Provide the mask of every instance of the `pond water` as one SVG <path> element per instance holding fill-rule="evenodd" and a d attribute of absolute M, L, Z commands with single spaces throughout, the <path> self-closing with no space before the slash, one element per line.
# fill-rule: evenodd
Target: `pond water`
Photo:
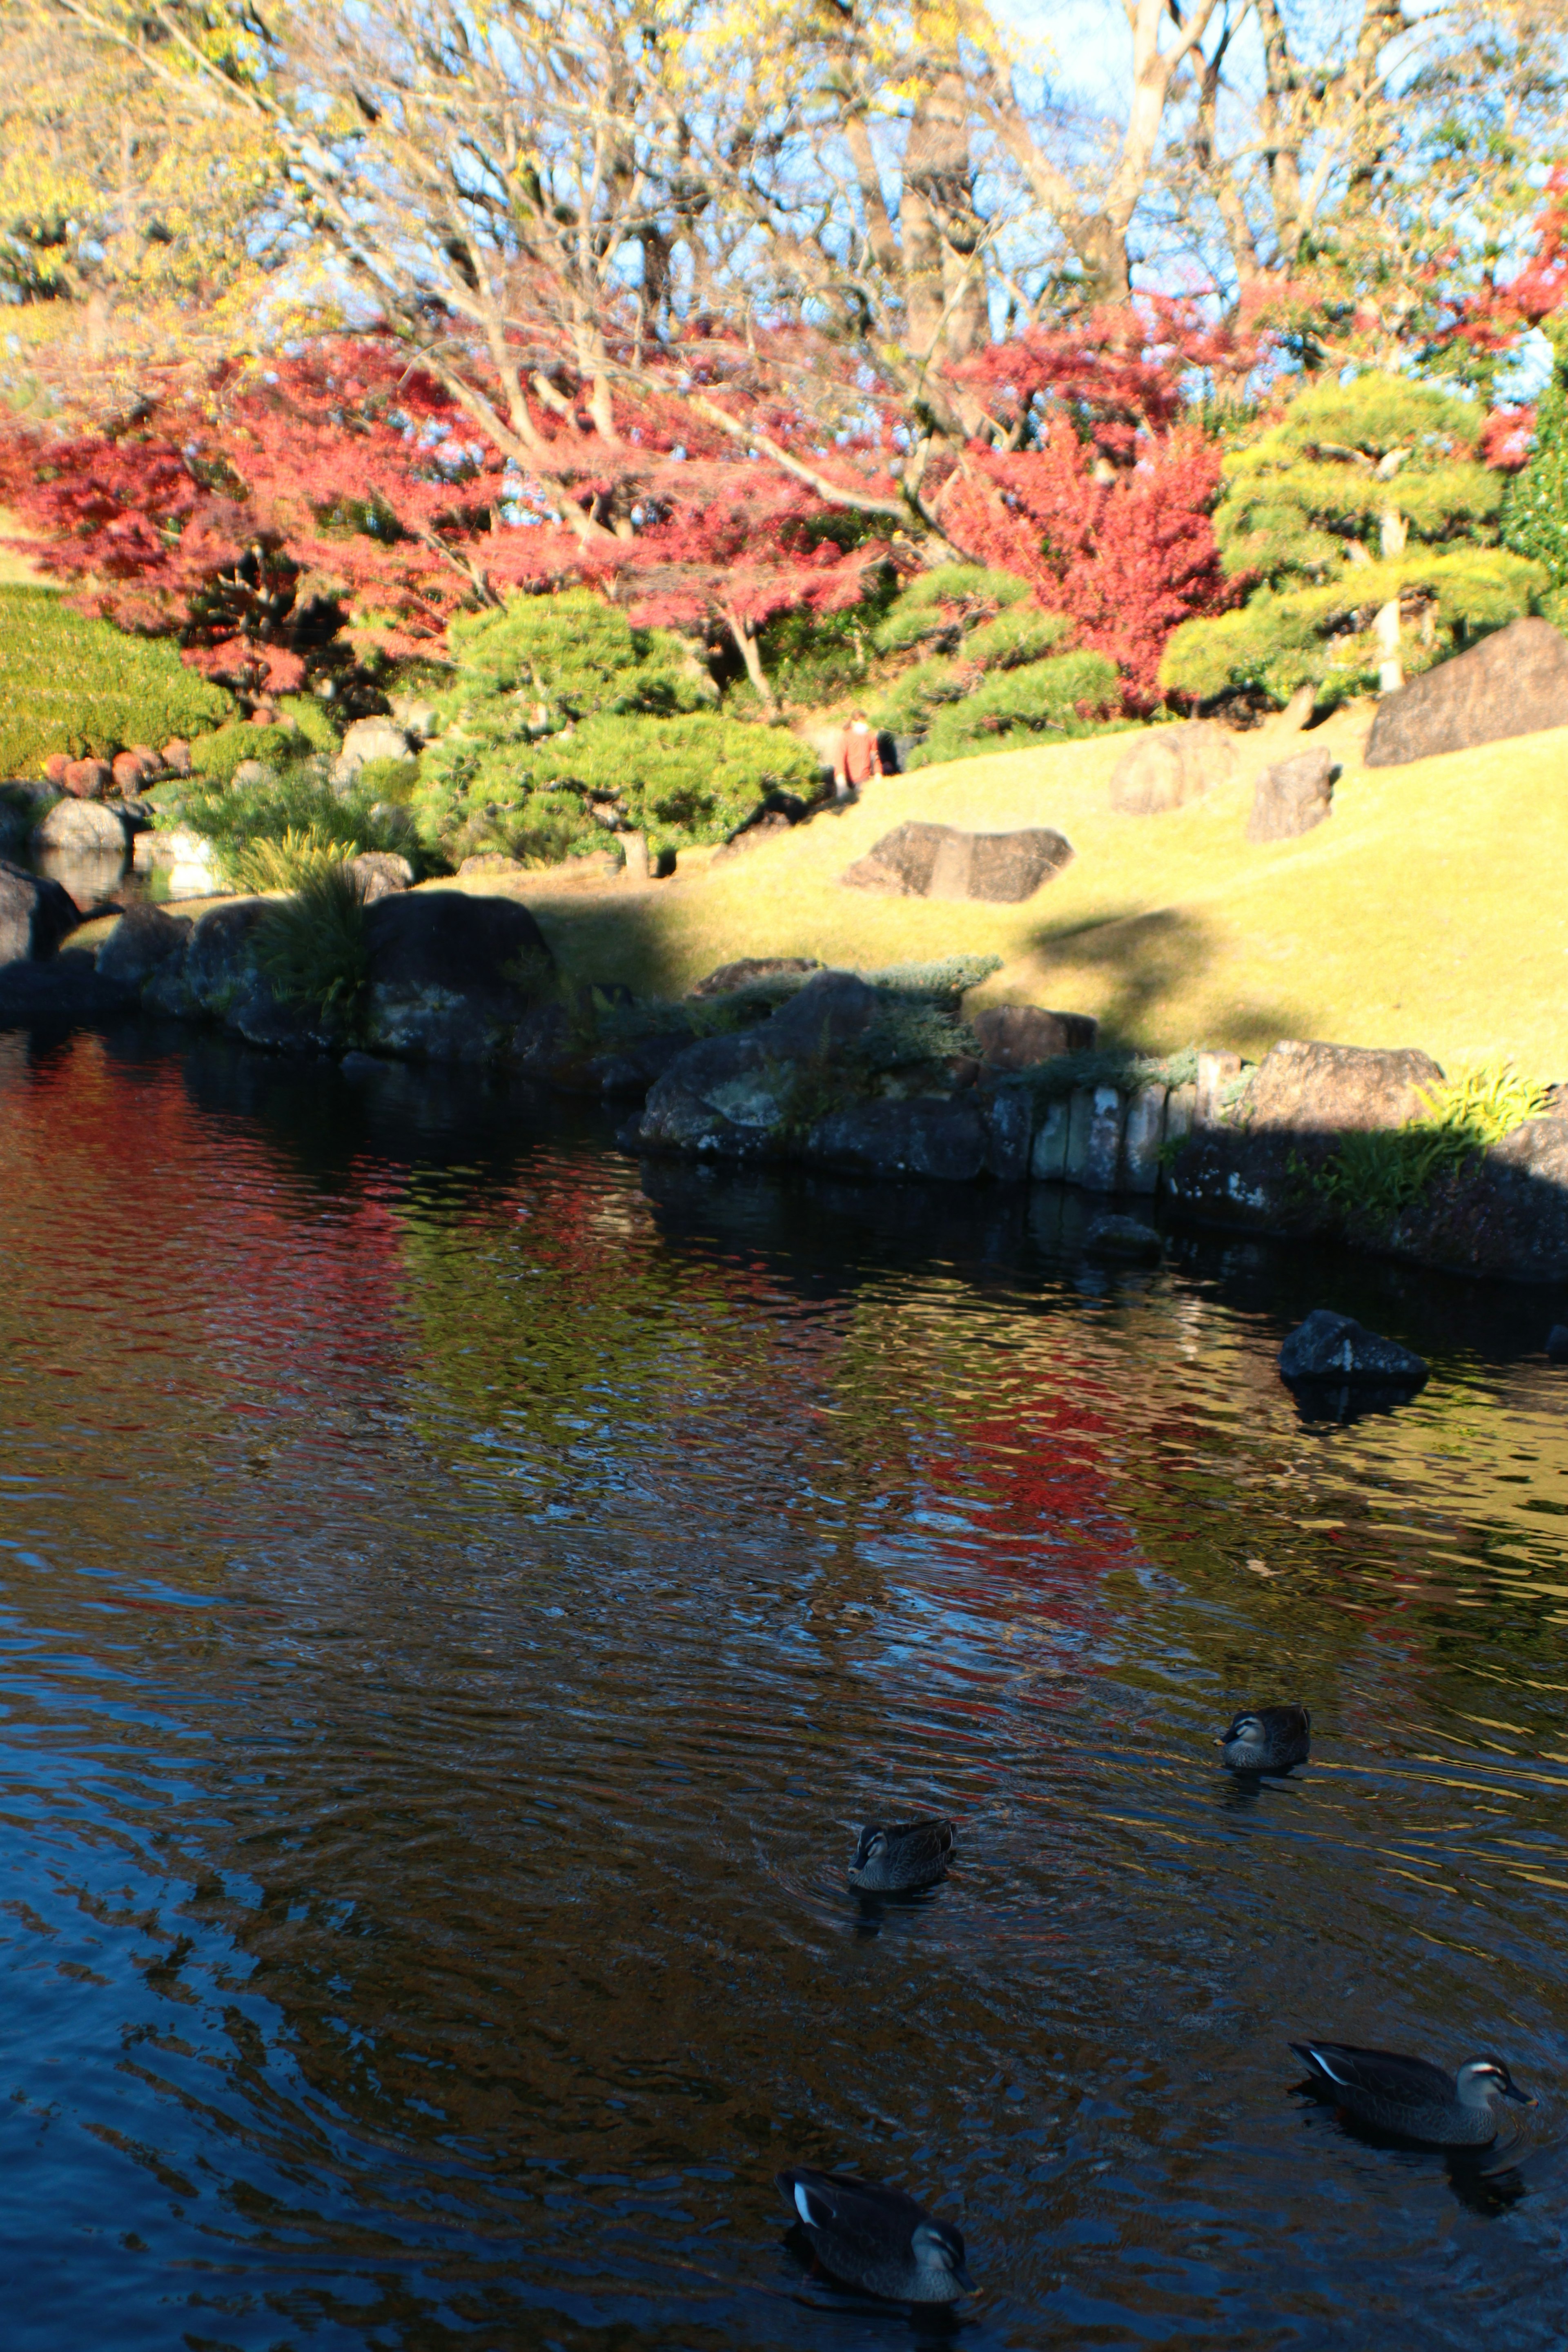
<path fill-rule="evenodd" d="M 500 1084 L 273 1063 L 219 1043 L 0 1037 L 0 2171 L 8 2348 L 773 2347 L 1130 2346 L 1560 2346 L 1568 2187 L 1568 1385 L 1539 1352 L 1561 1302 L 1317 1256 L 1178 1242 L 1158 1272 L 1094 1270 L 1073 1196 L 929 1193 L 638 1167 L 613 1154 L 607 1128 Z M 1313 2033 L 1458 2058 L 1493 2045 L 1541 2101 L 1480 2169 L 1365 2144 L 1300 2095 L 1287 2040 Z M 770 2177 L 797 2160 L 899 2180 L 963 2229 L 982 2296 L 953 2321 L 848 2302 L 801 2267 Z M 1310 1305 L 1338 1304 L 1424 1349 L 1436 1377 L 1414 1406 L 1345 1427 L 1302 1423 L 1273 1369 L 1281 1332 Z M 960 1825 L 952 1876 L 916 1905 L 862 1911 L 843 1875 L 862 1818 L 942 1808 Z M 1212 1736 L 1242 1700 L 1300 1696 L 1314 1710 L 1314 1760 L 1290 1782 L 1248 1789 L 1220 1770 Z"/>

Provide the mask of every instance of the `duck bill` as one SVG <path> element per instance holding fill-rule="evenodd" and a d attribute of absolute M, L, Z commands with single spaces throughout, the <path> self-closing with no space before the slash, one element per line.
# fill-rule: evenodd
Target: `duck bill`
<path fill-rule="evenodd" d="M 1521 2091 L 1518 2086 L 1510 2084 L 1503 2094 L 1506 2098 L 1527 2108 L 1532 2108 L 1540 2105 L 1537 2098 Z"/>
<path fill-rule="evenodd" d="M 975 2293 L 973 2282 L 965 2266 L 961 2263 L 953 2266 L 952 2273 L 964 2293 Z"/>

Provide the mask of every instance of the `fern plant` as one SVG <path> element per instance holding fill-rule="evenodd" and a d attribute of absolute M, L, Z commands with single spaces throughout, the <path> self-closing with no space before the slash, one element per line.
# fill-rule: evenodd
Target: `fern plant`
<path fill-rule="evenodd" d="M 1399 1129 L 1346 1135 L 1322 1167 L 1310 1175 L 1299 1162 L 1292 1164 L 1323 1202 L 1345 1223 L 1385 1228 L 1426 1199 L 1436 1182 L 1462 1167 L 1473 1155 L 1497 1143 L 1546 1107 L 1551 1089 L 1521 1075 L 1507 1063 L 1473 1069 L 1430 1094 L 1430 1113 Z"/>

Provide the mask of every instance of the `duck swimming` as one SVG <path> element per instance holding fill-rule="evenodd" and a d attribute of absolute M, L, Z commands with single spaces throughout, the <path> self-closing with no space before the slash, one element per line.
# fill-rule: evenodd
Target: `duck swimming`
<path fill-rule="evenodd" d="M 1238 1713 L 1219 1740 L 1226 1765 L 1234 1770 L 1283 1772 L 1309 1759 L 1310 1739 L 1310 1717 L 1307 1707 L 1292 1705 L 1276 1705 Z"/>
<path fill-rule="evenodd" d="M 797 2166 L 779 2171 L 774 2181 L 824 2268 L 843 2284 L 886 2300 L 919 2304 L 949 2304 L 973 2288 L 965 2266 L 963 2240 L 956 2229 L 929 2214 L 917 2201 L 898 2189 L 854 2178 Z"/>
<path fill-rule="evenodd" d="M 863 1828 L 847 1874 L 851 1885 L 865 1893 L 904 1893 L 917 1891 L 936 1883 L 944 1874 L 954 1839 L 952 1821 L 932 1818 L 895 1824 L 869 1823 Z"/>
<path fill-rule="evenodd" d="M 1344 2109 L 1354 2120 L 1384 2131 L 1440 2147 L 1483 2147 L 1494 2142 L 1500 2124 L 1492 2103 L 1500 2097 L 1528 2107 L 1537 2103 L 1515 2084 L 1504 2060 L 1486 2053 L 1465 2062 L 1455 2076 L 1419 2058 L 1330 2042 L 1289 2044 L 1308 2066 L 1310 2086 L 1322 2098 Z"/>

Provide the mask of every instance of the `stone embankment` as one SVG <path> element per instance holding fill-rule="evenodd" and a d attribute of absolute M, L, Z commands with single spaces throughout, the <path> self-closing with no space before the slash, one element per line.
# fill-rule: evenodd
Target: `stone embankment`
<path fill-rule="evenodd" d="M 322 1008 L 292 1000 L 258 949 L 274 901 L 238 899 L 192 919 L 146 905 L 132 909 L 94 954 L 63 946 L 76 912 L 54 883 L 0 864 L 0 1023 L 100 1020 L 137 1013 L 221 1024 L 250 1045 L 284 1051 L 509 1065 L 548 1087 L 625 1104 L 624 1149 L 735 1164 L 784 1163 L 862 1179 L 918 1178 L 951 1183 L 1047 1181 L 1162 1205 L 1165 1221 L 1290 1238 L 1331 1237 L 1429 1265 L 1529 1281 L 1568 1281 L 1568 1100 L 1552 1097 L 1492 1145 L 1439 1152 L 1418 1181 L 1358 1195 L 1350 1147 L 1402 1150 L 1415 1121 L 1428 1120 L 1445 1074 L 1428 1055 L 1287 1041 L 1252 1067 L 1230 1052 L 1192 1052 L 1161 1063 L 1099 1050 L 1092 1020 L 1037 1006 L 995 1006 L 963 1023 L 960 998 L 975 975 L 961 964 L 868 975 L 817 969 L 804 958 L 752 959 L 713 974 L 679 1003 L 635 1003 L 623 988 L 562 990 L 544 936 L 516 899 L 399 889 L 364 906 L 362 966 L 353 987 Z"/>

